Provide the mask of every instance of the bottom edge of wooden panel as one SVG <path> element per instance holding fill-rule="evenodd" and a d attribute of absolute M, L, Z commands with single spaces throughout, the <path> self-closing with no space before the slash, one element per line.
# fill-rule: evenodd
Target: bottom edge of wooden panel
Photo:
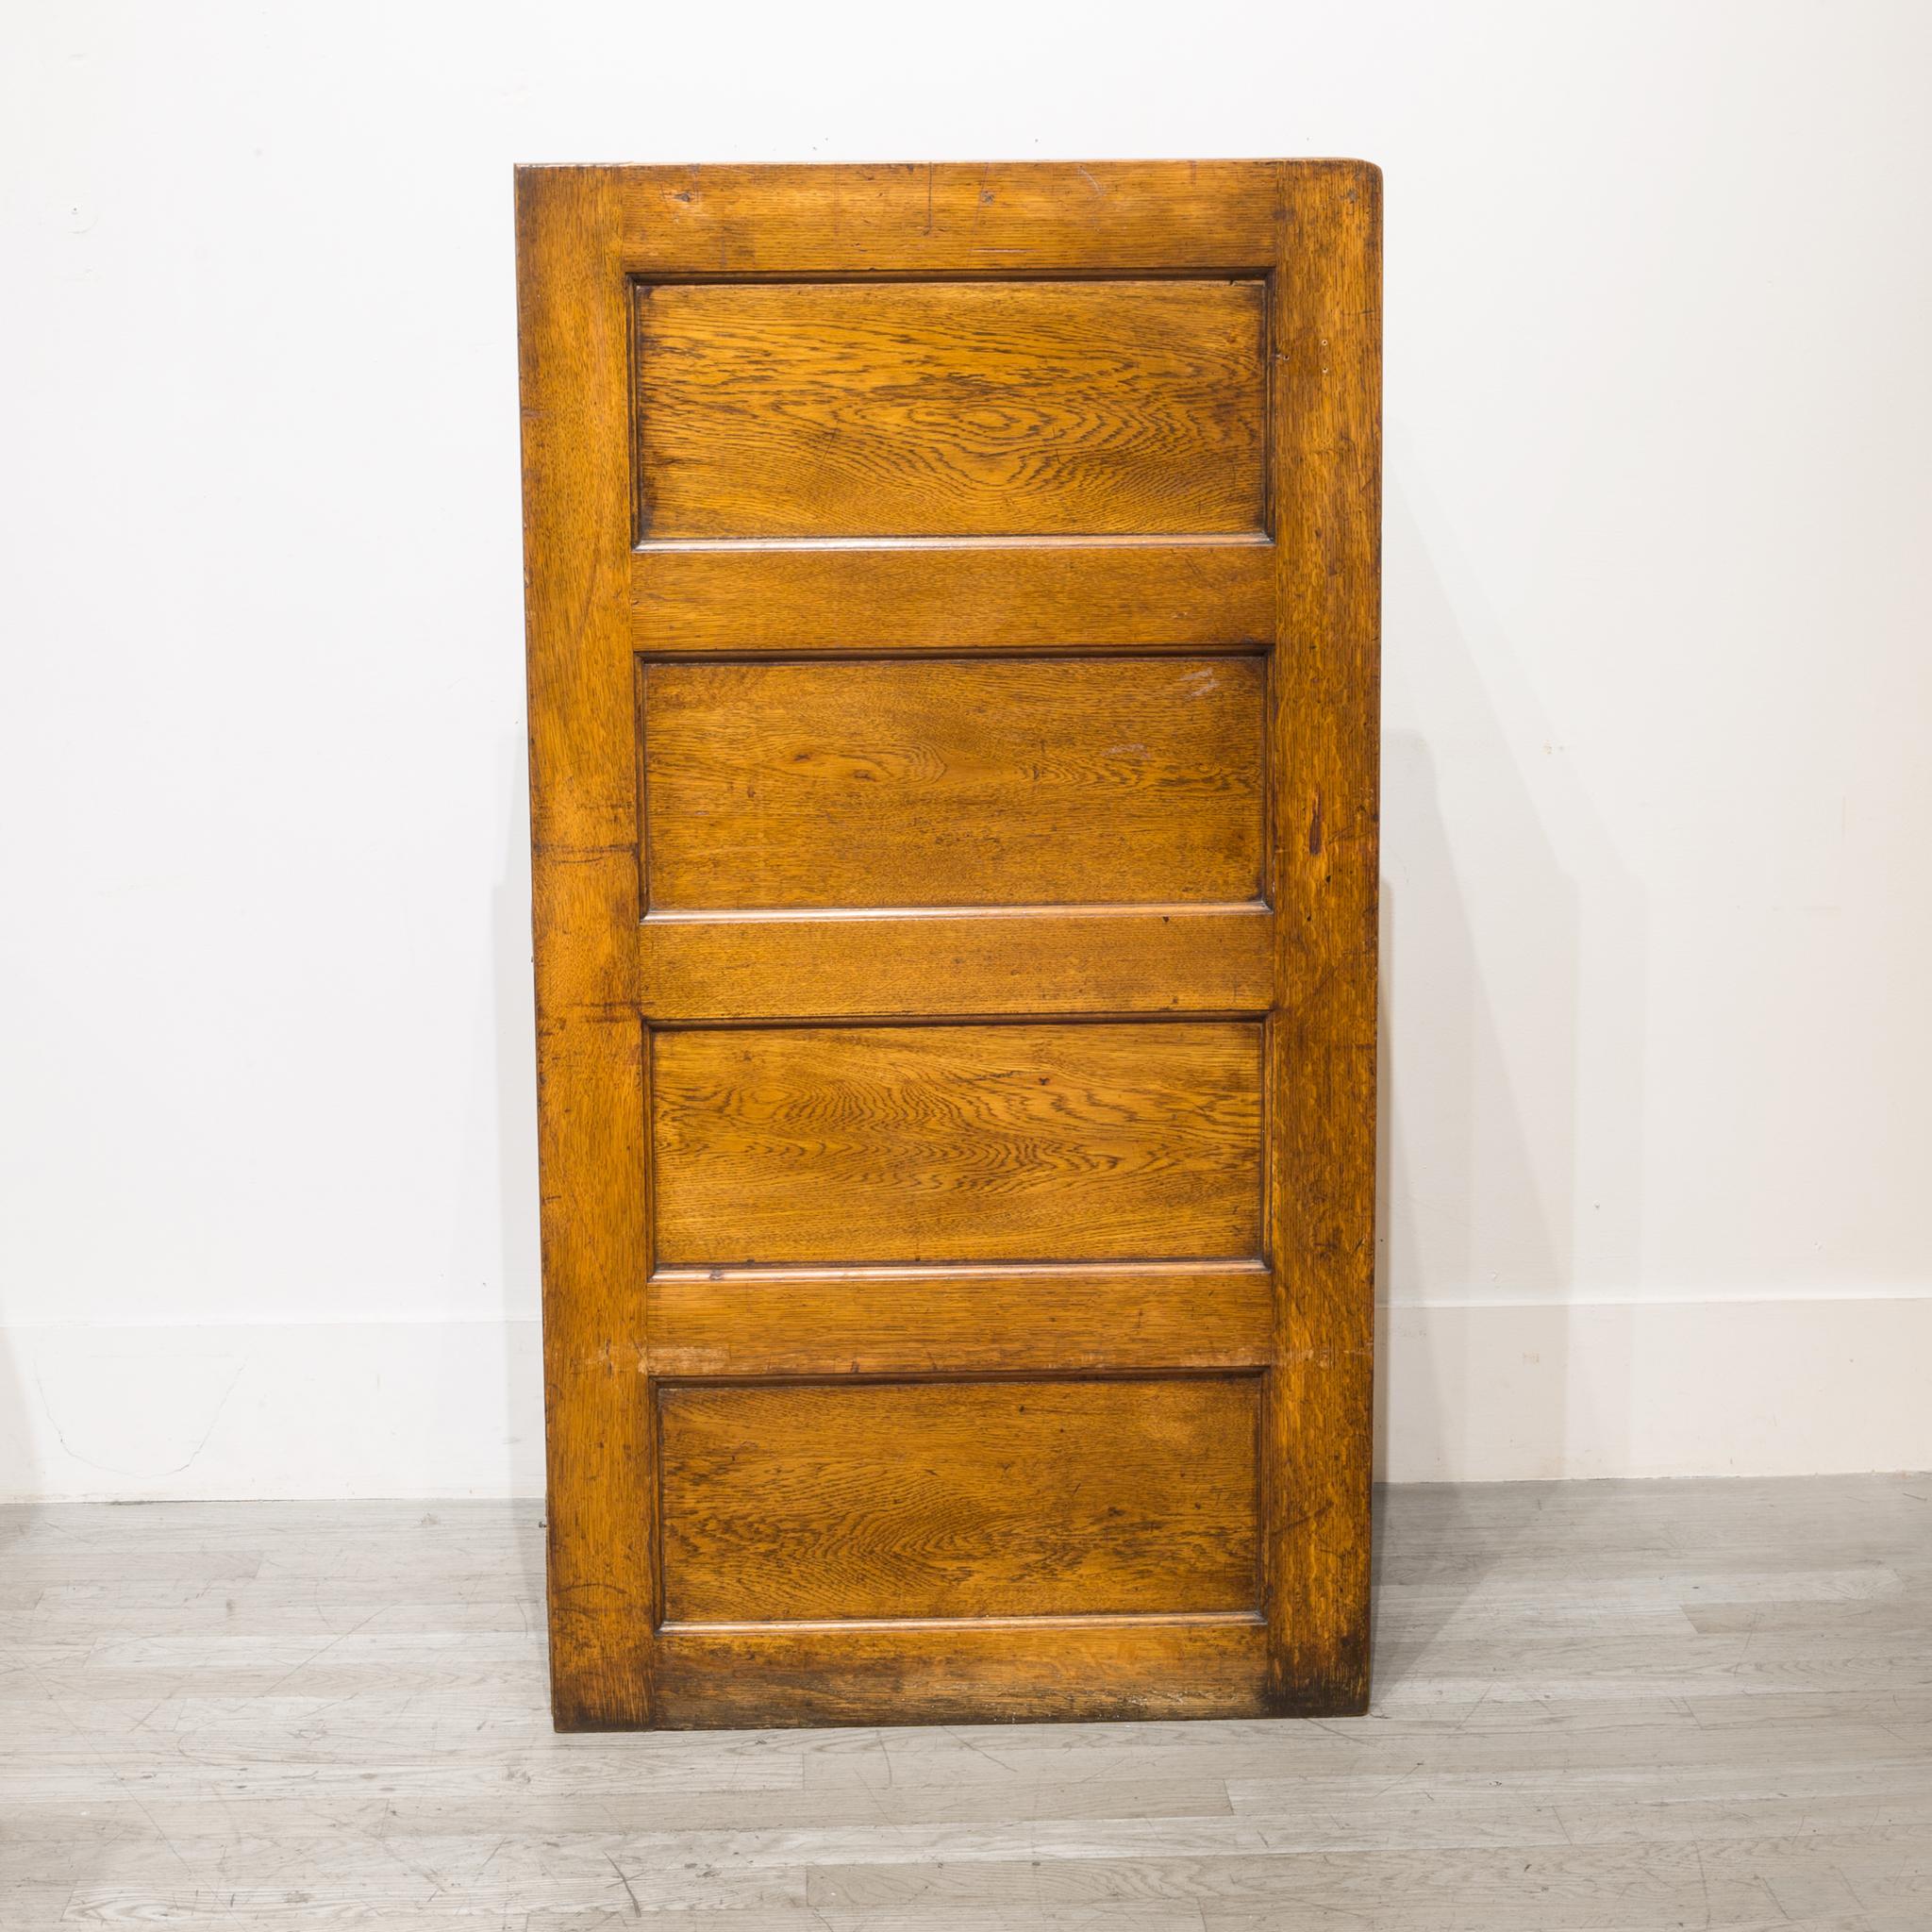
<path fill-rule="evenodd" d="M 657 1634 L 652 1669 L 650 1728 L 748 1728 L 942 1723 L 1224 1718 L 1269 1715 L 1281 1707 L 1269 1687 L 1266 1627 L 1245 1617 L 1058 1619 L 851 1624 L 668 1625 Z"/>

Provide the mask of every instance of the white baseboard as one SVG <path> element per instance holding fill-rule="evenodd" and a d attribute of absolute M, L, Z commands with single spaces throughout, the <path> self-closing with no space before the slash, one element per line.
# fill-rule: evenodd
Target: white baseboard
<path fill-rule="evenodd" d="M 1932 1296 L 1398 1307 L 1382 1312 L 1377 1411 L 1377 1462 L 1388 1478 L 1402 1481 L 1764 1475 L 1932 1469 Z"/>
<path fill-rule="evenodd" d="M 540 1324 L 525 1321 L 268 1324 L 213 1326 L 0 1327 L 0 1496 L 119 1499 L 433 1497 L 541 1495 L 543 1488 Z"/>
<path fill-rule="evenodd" d="M 1395 1481 L 1774 1474 L 1932 1468 L 1932 1297 L 1401 1307 L 1383 1312 L 1376 1452 L 1381 1474 Z M 539 1324 L 529 1320 L 126 1327 L 0 1326 L 0 1498 L 448 1497 L 541 1494 L 542 1472 Z"/>

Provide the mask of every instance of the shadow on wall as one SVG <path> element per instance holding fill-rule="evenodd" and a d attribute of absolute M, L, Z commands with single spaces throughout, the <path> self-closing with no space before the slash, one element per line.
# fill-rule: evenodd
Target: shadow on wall
<path fill-rule="evenodd" d="M 534 981 L 530 887 L 527 748 L 521 735 L 505 740 L 503 763 L 508 805 L 504 867 L 492 895 L 494 1058 L 502 1283 L 508 1340 L 505 1353 L 510 1494 L 514 1499 L 542 1494 L 544 1464 L 541 1338 L 530 1318 L 541 1310 Z M 544 1585 L 541 1536 L 530 1533 L 541 1511 L 513 1507 L 520 1560 L 526 1589 L 541 1601 Z"/>
<path fill-rule="evenodd" d="M 1625 1290 L 1638 1279 L 1645 933 L 1643 892 L 1617 856 L 1519 659 L 1458 560 L 1445 521 L 1391 475 L 1386 525 L 1387 692 L 1383 746 L 1376 1461 L 1378 1474 L 1395 1481 L 1437 1479 L 1492 1461 L 1557 1476 L 1579 1440 L 1615 1455 L 1630 1435 L 1630 1365 L 1574 1356 L 1573 1311 L 1577 1303 Z"/>
<path fill-rule="evenodd" d="M 470 1119 L 469 1185 L 458 1203 L 459 1224 L 451 1230 L 453 1269 L 469 1257 L 494 1280 L 502 1316 L 493 1326 L 496 1386 L 477 1387 L 473 1379 L 493 1357 L 490 1349 L 464 1350 L 445 1372 L 450 1378 L 472 1377 L 470 1386 L 445 1386 L 445 1412 L 457 1416 L 492 1409 L 501 1459 L 499 1479 L 485 1493 L 508 1497 L 506 1524 L 513 1524 L 525 1586 L 541 1594 L 541 1550 L 533 1538 L 543 1484 L 542 1400 L 539 1321 L 541 1299 L 535 1100 L 535 1052 L 525 749 L 520 735 L 505 735 L 497 750 L 501 862 L 490 894 L 484 946 L 489 979 L 479 1001 Z M 460 1222 L 460 1217 L 494 1211 L 493 1238 Z"/>

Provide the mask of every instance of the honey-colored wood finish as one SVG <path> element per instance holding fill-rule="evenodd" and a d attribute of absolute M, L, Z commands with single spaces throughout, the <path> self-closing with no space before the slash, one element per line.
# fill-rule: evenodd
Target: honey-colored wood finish
<path fill-rule="evenodd" d="M 1264 660 L 1259 658 L 979 658 L 675 662 L 647 667 L 641 728 L 650 904 L 657 909 L 1253 901 L 1261 890 Z"/>
<path fill-rule="evenodd" d="M 658 539 L 843 536 L 1097 535 L 1258 530 L 1263 509 L 1264 286 L 1257 280 L 1044 282 L 1003 279 L 974 282 L 641 285 L 639 293 L 639 497 L 641 531 Z"/>
<path fill-rule="evenodd" d="M 1256 1461 L 1257 1377 L 1240 1375 L 1156 1380 L 841 1381 L 765 1387 L 671 1384 L 660 1398 L 667 1619 L 674 1622 L 1020 1617 L 1032 1615 L 1221 1611 L 1258 1618 Z"/>
<path fill-rule="evenodd" d="M 1063 1260 L 1257 1257 L 1261 1240 L 1261 1030 L 1254 1022 L 745 1028 L 662 1031 L 652 1042 L 656 1254 L 659 1264 Z"/>
<path fill-rule="evenodd" d="M 1071 908 L 1048 920 L 1013 908 L 781 917 L 650 914 L 638 940 L 652 1017 L 666 1024 L 707 1020 L 1013 1014 L 1262 1011 L 1272 988 L 1272 917 L 1258 905 Z"/>
<path fill-rule="evenodd" d="M 561 1728 L 1356 1710 L 1366 1699 L 1374 1132 L 1379 179 L 1359 162 L 521 171 L 518 184 L 544 1257 L 553 1698 Z"/>
<path fill-rule="evenodd" d="M 1125 646 L 1242 647 L 1274 635 L 1276 567 L 1273 545 L 1260 539 L 1176 540 L 1096 543 L 1069 540 L 1044 545 L 946 546 L 926 542 L 871 547 L 651 546 L 633 554 L 630 618 L 638 650 L 656 654 L 787 652 L 824 645 L 824 611 L 838 608 L 844 647 L 924 653 L 1022 648 L 1054 639 L 1068 652 Z"/>

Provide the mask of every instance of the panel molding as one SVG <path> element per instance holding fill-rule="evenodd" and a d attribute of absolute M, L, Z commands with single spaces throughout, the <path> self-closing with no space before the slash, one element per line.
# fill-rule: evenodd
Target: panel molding
<path fill-rule="evenodd" d="M 638 535 L 729 541 L 878 535 L 927 537 L 1259 532 L 1267 527 L 1267 278 L 1124 275 L 1070 277 L 633 280 Z M 881 358 L 891 358 L 892 380 L 877 380 Z"/>
<path fill-rule="evenodd" d="M 1019 1633 L 1054 1629 L 1111 1631 L 1141 1624 L 1183 1627 L 1246 1626 L 1265 1629 L 1265 1619 L 1258 1610 L 1227 1610 L 1149 1611 L 950 1617 L 872 1617 L 689 1621 L 669 1618 L 658 1625 L 659 1632 L 685 1634 L 840 1636 L 882 1633 L 950 1632 L 1008 1629 Z"/>

